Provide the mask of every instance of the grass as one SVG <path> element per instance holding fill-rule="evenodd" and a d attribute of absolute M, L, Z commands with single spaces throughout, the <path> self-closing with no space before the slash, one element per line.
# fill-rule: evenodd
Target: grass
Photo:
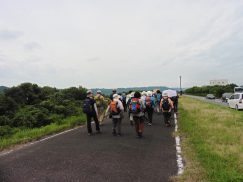
<path fill-rule="evenodd" d="M 83 115 L 77 116 L 73 116 L 62 120 L 57 123 L 53 123 L 49 125 L 40 128 L 28 129 L 24 129 L 19 131 L 10 137 L 0 138 L 0 151 L 14 146 L 20 144 L 22 144 L 36 140 L 37 140 L 47 135 L 49 135 L 69 129 L 82 124 L 86 121 L 85 115 L 81 114 Z"/>
<path fill-rule="evenodd" d="M 222 182 L 243 182 L 243 112 L 229 109 L 215 104 L 207 103 L 188 97 L 182 97 L 180 100 L 179 129 L 180 129 L 179 133 L 182 137 L 182 145 L 183 155 L 186 161 L 186 169 L 184 174 L 177 179 L 179 181 L 199 181 Z"/>

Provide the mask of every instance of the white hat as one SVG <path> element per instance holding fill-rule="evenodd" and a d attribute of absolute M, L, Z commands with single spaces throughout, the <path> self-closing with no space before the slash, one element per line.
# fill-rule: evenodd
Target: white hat
<path fill-rule="evenodd" d="M 101 90 L 97 90 L 97 93 L 101 93 Z"/>
<path fill-rule="evenodd" d="M 152 92 L 150 91 L 149 91 L 146 93 L 148 94 L 146 95 L 151 97 L 152 96 Z"/>
<path fill-rule="evenodd" d="M 114 94 L 113 96 L 113 100 L 115 98 L 119 98 L 119 95 L 118 94 Z"/>
<path fill-rule="evenodd" d="M 93 93 L 92 90 L 88 90 L 87 93 L 88 94 L 92 94 Z"/>
<path fill-rule="evenodd" d="M 143 90 L 142 95 L 147 95 L 146 91 L 144 91 Z"/>

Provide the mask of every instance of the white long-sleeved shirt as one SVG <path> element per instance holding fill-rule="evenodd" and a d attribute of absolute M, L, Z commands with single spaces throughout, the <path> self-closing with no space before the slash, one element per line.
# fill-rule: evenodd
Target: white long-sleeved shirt
<path fill-rule="evenodd" d="M 114 99 L 112 100 L 118 103 L 117 106 L 117 108 L 120 109 L 121 112 L 120 112 L 120 114 L 116 115 L 112 115 L 112 118 L 121 118 L 121 114 L 122 113 L 124 112 L 124 108 L 122 102 L 118 99 Z M 110 110 L 110 105 L 109 105 L 106 111 L 106 116 L 107 114 Z"/>

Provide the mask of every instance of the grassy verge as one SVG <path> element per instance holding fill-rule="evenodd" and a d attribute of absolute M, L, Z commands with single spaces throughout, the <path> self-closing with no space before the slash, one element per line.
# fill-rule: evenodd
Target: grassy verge
<path fill-rule="evenodd" d="M 186 158 L 186 169 L 184 174 L 177 181 L 199 181 L 222 182 L 226 181 L 229 182 L 237 182 L 243 181 L 243 112 L 234 110 L 213 104 L 207 103 L 187 97 L 182 97 L 180 100 L 180 109 L 179 122 L 180 134 L 182 137 L 182 146 L 185 160 Z"/>
<path fill-rule="evenodd" d="M 83 114 L 79 116 L 73 116 L 62 120 L 57 123 L 53 123 L 51 124 L 40 128 L 28 129 L 21 130 L 9 137 L 4 138 L 0 138 L 0 151 L 11 147 L 18 144 L 23 144 L 32 141 L 37 140 L 43 137 L 44 136 L 52 134 L 63 131 L 67 129 L 75 127 L 75 126 L 83 124 L 86 120 L 84 115 Z"/>

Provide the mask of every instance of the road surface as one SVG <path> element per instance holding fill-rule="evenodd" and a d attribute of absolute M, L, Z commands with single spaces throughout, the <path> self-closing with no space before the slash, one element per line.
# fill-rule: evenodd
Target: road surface
<path fill-rule="evenodd" d="M 197 99 L 207 102 L 217 104 L 222 106 L 229 107 L 228 104 L 229 103 L 224 102 L 223 103 L 221 99 L 208 99 L 204 97 L 200 96 L 184 95 L 186 96 Z"/>
<path fill-rule="evenodd" d="M 175 139 L 172 134 L 175 128 L 166 128 L 163 124 L 161 115 L 155 114 L 153 126 L 146 126 L 143 139 L 136 138 L 134 127 L 130 126 L 127 115 L 123 121 L 123 137 L 112 136 L 111 131 L 111 121 L 106 121 L 104 126 L 101 127 L 103 133 L 92 136 L 87 135 L 86 127 L 82 127 L 44 141 L 27 146 L 0 157 L 0 182 L 25 182 L 40 181 L 60 182 L 64 181 L 99 182 L 107 181 L 108 182 L 137 182 L 165 182 L 169 181 L 170 176 L 176 175 L 177 171 Z"/>

